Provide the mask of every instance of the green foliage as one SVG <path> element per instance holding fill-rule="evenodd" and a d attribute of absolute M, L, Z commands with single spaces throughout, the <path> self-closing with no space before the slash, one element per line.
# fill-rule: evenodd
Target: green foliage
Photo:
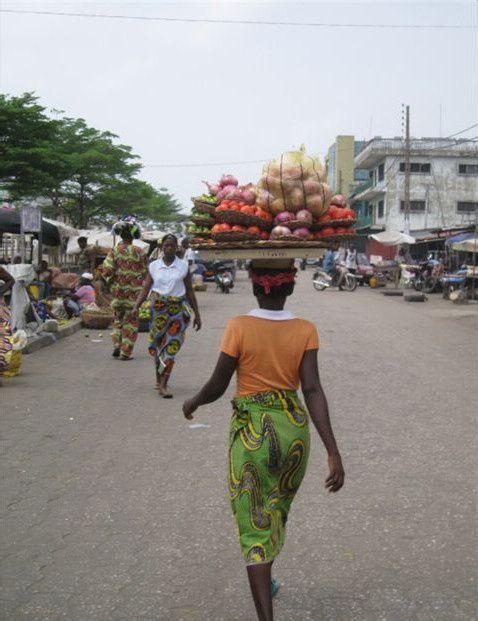
<path fill-rule="evenodd" d="M 174 219 L 179 210 L 178 202 L 163 188 L 158 191 L 145 181 L 141 181 L 135 176 L 141 168 L 138 157 L 129 146 L 118 144 L 116 135 L 89 127 L 83 119 L 62 118 L 50 119 L 33 94 L 27 93 L 19 97 L 0 96 L 0 182 L 14 200 L 37 198 L 48 198 L 51 204 L 44 209 L 52 216 L 66 215 L 74 225 L 84 229 L 90 221 L 103 222 L 111 220 L 114 216 L 129 213 L 157 222 Z"/>

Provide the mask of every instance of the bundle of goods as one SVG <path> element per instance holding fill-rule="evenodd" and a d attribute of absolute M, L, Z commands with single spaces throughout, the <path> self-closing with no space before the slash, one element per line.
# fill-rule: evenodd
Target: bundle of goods
<path fill-rule="evenodd" d="M 302 146 L 298 151 L 287 152 L 264 166 L 262 176 L 256 186 L 249 184 L 241 186 L 232 175 L 224 175 L 217 185 L 207 183 L 209 194 L 194 200 L 195 208 L 191 218 L 195 226 L 188 230 L 194 236 L 193 243 L 197 247 L 203 245 L 227 248 L 246 247 L 250 248 L 319 247 L 323 248 L 330 238 L 338 241 L 343 236 L 356 234 L 352 227 L 356 214 L 348 207 L 343 196 L 334 196 L 325 182 L 325 171 L 318 158 L 310 157 Z M 212 225 L 200 214 L 206 214 L 216 220 Z M 201 207 L 201 201 L 207 195 L 209 202 L 207 207 Z M 205 210 L 198 212 L 199 207 Z"/>
<path fill-rule="evenodd" d="M 139 332 L 149 332 L 150 323 L 152 316 L 151 301 L 147 300 L 140 306 L 138 315 L 139 321 Z"/>
<path fill-rule="evenodd" d="M 287 152 L 264 166 L 262 176 L 257 186 L 257 194 L 256 205 L 272 214 L 275 218 L 270 238 L 295 241 L 305 241 L 314 239 L 310 231 L 314 218 L 318 218 L 328 210 L 332 194 L 325 181 L 325 172 L 319 160 L 306 154 L 304 146 L 298 151 Z"/>
<path fill-rule="evenodd" d="M 331 200 L 329 209 L 313 222 L 312 230 L 314 231 L 313 235 L 314 239 L 325 240 L 324 238 L 335 239 L 355 235 L 357 231 L 352 227 L 356 220 L 356 214 L 354 210 L 348 207 L 347 200 L 341 195 L 335 195 Z"/>
<path fill-rule="evenodd" d="M 92 329 L 107 329 L 114 319 L 114 315 L 110 308 L 102 308 L 93 303 L 88 305 L 87 305 L 81 313 L 82 325 L 85 327 Z"/>

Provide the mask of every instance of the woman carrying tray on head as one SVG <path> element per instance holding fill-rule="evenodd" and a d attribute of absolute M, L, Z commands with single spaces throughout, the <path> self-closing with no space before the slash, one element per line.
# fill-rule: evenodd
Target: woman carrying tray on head
<path fill-rule="evenodd" d="M 292 261 L 276 262 L 253 261 L 250 273 L 259 308 L 229 321 L 221 343 L 221 352 L 213 375 L 195 397 L 186 401 L 182 408 L 187 420 L 199 406 L 215 401 L 224 394 L 235 371 L 237 375 L 237 387 L 230 428 L 229 461 L 229 490 L 231 503 L 238 527 L 241 550 L 246 561 L 249 580 L 258 618 L 267 621 L 273 619 L 272 598 L 278 588 L 278 583 L 271 580 L 271 567 L 284 542 L 286 521 L 292 501 L 305 473 L 309 450 L 308 416 L 296 393 L 300 382 L 309 414 L 328 452 L 329 473 L 324 486 L 334 493 L 343 486 L 344 474 L 340 456 L 329 419 L 327 401 L 319 379 L 317 362 L 318 334 L 312 323 L 295 317 L 284 309 L 286 298 L 293 293 L 295 272 Z"/>
<path fill-rule="evenodd" d="M 143 288 L 139 294 L 135 306 L 135 312 L 138 313 L 141 305 L 151 292 L 152 319 L 151 323 L 149 351 L 155 360 L 156 376 L 156 386 L 161 397 L 166 398 L 172 398 L 167 386 L 174 364 L 176 356 L 184 342 L 185 332 L 190 322 L 191 316 L 191 306 L 194 312 L 194 326 L 197 331 L 201 328 L 201 321 L 197 302 L 193 288 L 188 263 L 177 257 L 178 241 L 174 235 L 169 234 L 163 237 L 161 243 L 162 257 L 150 263 L 148 273 Z"/>

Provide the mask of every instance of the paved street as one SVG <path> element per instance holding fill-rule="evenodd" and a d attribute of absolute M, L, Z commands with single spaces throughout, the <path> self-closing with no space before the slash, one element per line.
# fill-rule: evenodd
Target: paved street
<path fill-rule="evenodd" d="M 181 402 L 206 380 L 213 367 L 220 337 L 228 318 L 254 306 L 244 271 L 233 294 L 198 293 L 205 328 L 197 335 L 190 332 L 172 378 L 173 401 L 160 400 L 152 388 L 153 368 L 145 352 L 145 334 L 140 337 L 134 361 L 125 364 L 112 359 L 108 332 L 83 331 L 24 359 L 23 374 L 5 381 L 0 393 L 2 442 L 1 619 L 56 620 L 254 620 L 254 614 L 227 498 L 226 455 L 229 397 L 201 409 L 192 423 L 204 423 L 207 428 L 191 428 L 180 412 Z M 457 307 L 435 295 L 427 304 L 412 304 L 363 288 L 351 294 L 336 291 L 314 292 L 309 272 L 301 273 L 296 293 L 287 307 L 318 325 L 321 337 L 320 365 L 347 476 L 345 488 L 335 497 L 324 492 L 326 456 L 315 434 L 309 470 L 291 512 L 286 545 L 274 569 L 283 586 L 275 603 L 277 621 L 326 620 L 471 620 L 476 618 L 476 548 L 475 511 L 477 367 L 478 307 Z"/>

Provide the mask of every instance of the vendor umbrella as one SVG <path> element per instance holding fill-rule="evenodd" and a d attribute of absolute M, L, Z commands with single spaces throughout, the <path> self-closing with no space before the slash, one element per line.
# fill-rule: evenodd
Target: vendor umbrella
<path fill-rule="evenodd" d="M 455 242 L 451 244 L 451 248 L 456 251 L 466 252 L 471 253 L 478 253 L 478 237 L 475 236 L 470 238 Z"/>
<path fill-rule="evenodd" d="M 8 208 L 0 208 L 0 232 L 2 233 L 21 234 L 21 216 L 19 210 Z M 44 244 L 50 246 L 56 246 L 60 245 L 60 235 L 57 227 L 43 219 L 42 220 L 42 236 Z"/>
<path fill-rule="evenodd" d="M 411 236 L 398 231 L 383 231 L 383 232 L 375 234 L 370 235 L 369 237 L 386 246 L 396 246 L 404 244 L 415 244 L 416 240 Z"/>

